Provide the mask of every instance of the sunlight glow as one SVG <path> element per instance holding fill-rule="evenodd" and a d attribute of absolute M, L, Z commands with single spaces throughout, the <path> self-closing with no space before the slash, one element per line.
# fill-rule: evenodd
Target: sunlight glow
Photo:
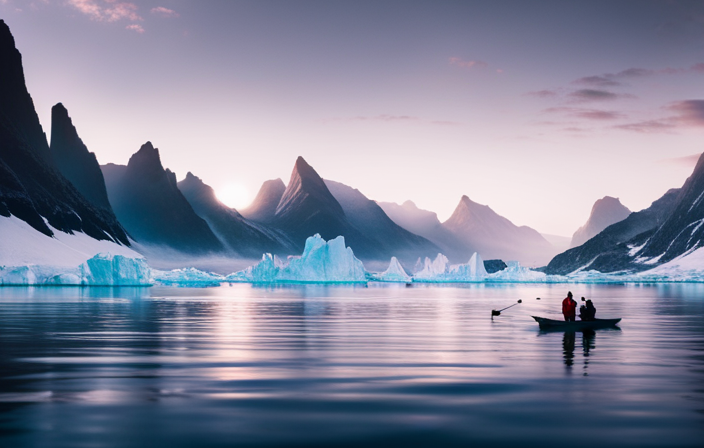
<path fill-rule="evenodd" d="M 223 187 L 216 191 L 216 196 L 221 202 L 230 207 L 237 209 L 245 208 L 252 202 L 252 198 L 248 189 L 244 186 L 240 184 L 225 184 Z"/>

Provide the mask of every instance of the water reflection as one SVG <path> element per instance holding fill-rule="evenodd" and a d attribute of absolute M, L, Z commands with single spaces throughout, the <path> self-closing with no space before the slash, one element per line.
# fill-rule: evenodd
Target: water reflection
<path fill-rule="evenodd" d="M 697 446 L 704 437 L 701 384 L 704 380 L 704 325 L 700 302 L 675 289 L 671 298 L 660 288 L 589 287 L 605 315 L 626 315 L 623 331 L 600 331 L 598 351 L 595 332 L 573 333 L 538 332 L 531 315 L 556 315 L 565 286 L 456 287 L 348 287 L 301 285 L 268 288 L 238 285 L 208 289 L 28 289 L 0 290 L 0 446 L 86 446 L 374 446 L 561 446 L 569 433 L 570 444 L 579 447 L 619 444 L 622 448 L 648 445 Z M 528 301 L 491 322 L 489 311 L 526 297 L 543 297 L 541 301 Z M 589 409 L 578 421 L 564 420 L 565 412 Z M 582 362 L 586 381 L 570 374 Z"/>

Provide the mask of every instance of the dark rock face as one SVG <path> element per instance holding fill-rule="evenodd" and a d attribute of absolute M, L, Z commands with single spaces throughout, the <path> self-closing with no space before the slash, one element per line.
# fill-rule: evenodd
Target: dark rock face
<path fill-rule="evenodd" d="M 704 246 L 704 154 L 702 154 L 692 174 L 686 181 L 680 191 L 671 210 L 666 216 L 666 220 L 654 233 L 641 250 L 635 253 L 636 260 L 650 261 L 658 256 L 658 264 L 670 261 L 679 256 Z"/>
<path fill-rule="evenodd" d="M 468 246 L 453 233 L 442 224 L 438 218 L 436 213 L 418 208 L 412 201 L 407 201 L 400 205 L 395 203 L 385 202 L 379 202 L 378 204 L 391 220 L 403 228 L 430 241 L 440 248 L 440 250 L 452 263 L 466 263 L 476 250 Z"/>
<path fill-rule="evenodd" d="M 419 257 L 427 257 L 435 255 L 439 252 L 440 248 L 425 238 L 412 233 L 392 221 L 377 203 L 369 199 L 357 190 L 343 184 L 328 180 L 323 180 L 333 196 L 342 207 L 347 218 L 351 224 L 369 238 L 375 241 L 379 250 L 404 260 L 414 260 Z"/>
<path fill-rule="evenodd" d="M 213 189 L 196 176 L 189 172 L 184 180 L 178 183 L 178 188 L 199 216 L 205 220 L 213 231 L 225 245 L 239 255 L 246 257 L 259 257 L 264 253 L 288 254 L 292 252 L 292 245 L 282 233 L 260 224 L 250 222 L 234 209 L 227 207 L 218 200 Z"/>
<path fill-rule="evenodd" d="M 451 231 L 469 247 L 474 248 L 482 257 L 512 260 L 517 260 L 530 265 L 541 265 L 548 261 L 554 253 L 553 246 L 535 230 L 526 226 L 517 226 L 507 219 L 494 212 L 490 207 L 473 202 L 467 196 L 463 196 L 453 214 L 443 225 Z"/>
<path fill-rule="evenodd" d="M 108 210 L 112 213 L 112 209 L 108 199 L 104 178 L 95 154 L 89 151 L 79 136 L 66 109 L 62 104 L 58 103 L 52 109 L 52 128 L 50 149 L 56 165 L 64 176 L 77 188 L 79 192 L 95 206 Z"/>
<path fill-rule="evenodd" d="M 498 259 L 492 260 L 485 260 L 484 263 L 485 270 L 490 274 L 504 270 L 508 267 L 506 263 L 502 260 Z"/>
<path fill-rule="evenodd" d="M 0 215 L 7 216 L 14 215 L 45 235 L 52 236 L 54 232 L 45 224 L 44 217 L 53 228 L 69 233 L 82 232 L 98 240 L 110 240 L 129 245 L 129 241 L 122 227 L 108 210 L 93 206 L 60 172 L 54 161 L 25 84 L 21 56 L 15 45 L 14 40 L 7 25 L 0 19 Z"/>
<path fill-rule="evenodd" d="M 366 258 L 375 259 L 384 259 L 387 255 L 377 247 L 375 243 L 350 223 L 342 207 L 332 195 L 318 173 L 300 156 L 296 162 L 288 185 L 276 209 L 275 215 L 270 223 L 285 232 L 299 249 L 303 248 L 306 238 L 318 233 L 327 241 L 340 235 L 344 236 L 348 246 L 352 247 L 356 255 Z"/>
<path fill-rule="evenodd" d="M 271 222 L 275 216 L 277 207 L 286 190 L 286 186 L 281 179 L 277 179 L 264 182 L 252 204 L 240 212 L 243 216 L 250 220 L 263 223 Z"/>
<path fill-rule="evenodd" d="M 631 212 L 627 207 L 623 206 L 618 198 L 614 198 L 606 195 L 605 197 L 596 201 L 592 208 L 589 218 L 584 226 L 580 227 L 574 234 L 571 241 L 570 247 L 576 247 L 581 245 L 602 231 L 609 226 L 625 219 Z"/>
<path fill-rule="evenodd" d="M 547 266 L 545 270 L 546 274 L 558 274 L 562 275 L 570 273 L 581 268 L 592 269 L 602 272 L 612 272 L 637 268 L 633 262 L 634 256 L 630 254 L 633 248 L 643 244 L 666 220 L 668 216 L 675 206 L 680 193 L 680 189 L 671 189 L 664 196 L 652 203 L 650 207 L 641 211 L 632 213 L 625 219 L 610 226 L 582 245 L 571 249 L 554 257 Z M 641 265 L 640 269 L 655 267 Z"/>
<path fill-rule="evenodd" d="M 148 141 L 130 159 L 126 168 L 113 165 L 102 166 L 110 202 L 119 220 L 135 240 L 143 244 L 162 245 L 187 253 L 198 254 L 224 250 L 223 246 L 203 219 L 199 217 L 178 188 L 175 174 L 162 166 L 158 151 Z"/>

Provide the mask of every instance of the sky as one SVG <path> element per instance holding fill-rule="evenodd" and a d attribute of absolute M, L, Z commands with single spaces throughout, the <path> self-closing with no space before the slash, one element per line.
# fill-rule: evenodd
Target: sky
<path fill-rule="evenodd" d="M 464 194 L 520 225 L 528 225 L 543 233 L 569 236 L 586 221 L 594 201 L 606 195 L 617 197 L 631 210 L 638 211 L 686 180 L 704 146 L 704 1 L 429 1 L 45 0 L 0 0 L 0 16 L 10 27 L 23 58 L 26 81 L 46 133 L 50 135 L 50 109 L 57 101 L 65 104 L 81 137 L 101 163 L 125 164 L 146 140 L 159 148 L 163 164 L 183 179 L 189 170 L 239 206 L 254 198 L 263 181 L 280 177 L 287 183 L 296 157 L 303 156 L 321 176 L 355 187 L 372 200 L 402 202 L 409 200 L 447 220 Z"/>

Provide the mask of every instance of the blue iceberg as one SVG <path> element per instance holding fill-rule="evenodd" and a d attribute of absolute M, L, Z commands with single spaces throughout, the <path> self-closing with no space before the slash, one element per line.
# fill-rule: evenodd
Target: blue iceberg
<path fill-rule="evenodd" d="M 145 259 L 101 253 L 94 256 L 75 268 L 38 265 L 7 267 L 0 267 L 0 285 L 47 286 L 148 286 L 152 284 L 151 271 Z"/>
<path fill-rule="evenodd" d="M 374 281 L 385 282 L 389 282 L 408 283 L 412 281 L 412 279 L 406 272 L 396 257 L 392 257 L 389 266 L 386 271 L 380 273 L 376 273 L 370 274 L 370 279 Z"/>
<path fill-rule="evenodd" d="M 300 257 L 292 258 L 286 265 L 277 257 L 268 254 L 264 255 L 262 261 L 255 265 L 226 277 L 227 281 L 237 282 L 268 283 L 278 282 L 335 283 L 345 283 L 366 282 L 366 272 L 361 261 L 355 257 L 351 248 L 345 246 L 344 236 L 340 236 L 327 242 L 317 233 L 311 237 L 307 238 L 303 253 Z"/>

